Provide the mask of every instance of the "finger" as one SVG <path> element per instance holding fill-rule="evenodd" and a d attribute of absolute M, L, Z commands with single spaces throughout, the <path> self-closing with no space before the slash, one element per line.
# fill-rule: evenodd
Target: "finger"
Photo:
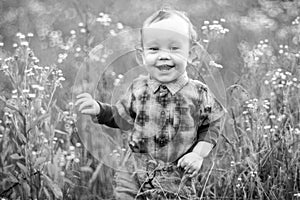
<path fill-rule="evenodd" d="M 179 166 L 183 168 L 185 168 L 187 165 L 188 164 L 185 158 L 184 157 L 181 161 Z"/>
<path fill-rule="evenodd" d="M 85 97 L 87 98 L 91 98 L 91 95 L 88 93 L 83 93 L 76 96 L 77 99 Z"/>
<path fill-rule="evenodd" d="M 82 102 L 89 100 L 86 98 L 82 98 L 78 99 L 75 103 L 75 106 L 80 105 L 78 104 L 84 103 Z"/>
<path fill-rule="evenodd" d="M 185 168 L 186 172 L 188 173 L 192 173 L 194 171 L 194 167 L 191 165 L 187 165 Z"/>
<path fill-rule="evenodd" d="M 180 167 L 184 157 L 181 157 L 178 162 L 177 167 Z"/>
<path fill-rule="evenodd" d="M 200 170 L 196 170 L 189 176 L 192 178 L 196 177 L 199 173 Z"/>
<path fill-rule="evenodd" d="M 83 107 L 84 108 L 92 107 L 93 103 L 92 101 L 87 101 L 83 102 L 79 107 L 78 110 L 81 111 L 82 111 Z"/>
<path fill-rule="evenodd" d="M 95 110 L 91 108 L 89 109 L 84 109 L 80 112 L 83 114 L 85 114 L 92 115 L 90 114 L 94 115 L 95 114 Z"/>

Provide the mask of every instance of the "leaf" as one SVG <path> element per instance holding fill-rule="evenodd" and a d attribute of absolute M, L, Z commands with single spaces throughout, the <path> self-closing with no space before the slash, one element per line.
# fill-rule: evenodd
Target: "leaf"
<path fill-rule="evenodd" d="M 18 183 L 19 181 L 15 176 L 10 173 L 8 173 L 9 178 L 9 182 L 10 181 L 14 183 Z"/>
<path fill-rule="evenodd" d="M 65 183 L 67 183 L 71 185 L 72 186 L 76 185 L 74 183 L 74 182 L 69 179 L 64 177 L 63 179 Z"/>
<path fill-rule="evenodd" d="M 28 173 L 28 169 L 26 168 L 27 167 L 22 164 L 18 162 L 16 163 L 18 166 L 25 174 Z"/>
<path fill-rule="evenodd" d="M 42 178 L 43 178 L 44 181 L 49 188 L 49 190 L 50 188 L 53 194 L 54 194 L 55 198 L 60 199 L 64 198 L 63 197 L 63 195 L 62 191 L 56 183 L 47 176 L 48 175 L 43 174 Z"/>
<path fill-rule="evenodd" d="M 40 165 L 46 161 L 46 158 L 44 157 L 40 157 L 36 159 L 36 162 L 35 162 L 33 167 L 36 168 L 40 166 Z"/>
<path fill-rule="evenodd" d="M 52 199 L 47 188 L 45 186 L 43 189 L 45 194 L 47 197 L 47 199 Z"/>
<path fill-rule="evenodd" d="M 15 159 L 15 160 L 24 158 L 24 156 L 20 156 L 19 154 L 15 153 L 16 154 L 12 154 L 10 157 L 13 159 Z"/>
<path fill-rule="evenodd" d="M 28 183 L 24 181 L 22 184 L 22 186 L 25 192 L 26 192 L 26 196 L 29 197 L 30 195 L 30 191 L 31 189 Z"/>
<path fill-rule="evenodd" d="M 32 124 L 29 130 L 30 130 L 34 127 L 38 125 L 41 121 L 45 121 L 43 120 L 50 117 L 50 113 L 46 113 L 42 115 L 35 120 Z"/>
<path fill-rule="evenodd" d="M 84 172 L 88 172 L 92 173 L 93 171 L 94 170 L 90 167 L 88 166 L 84 166 L 80 168 L 80 171 Z"/>

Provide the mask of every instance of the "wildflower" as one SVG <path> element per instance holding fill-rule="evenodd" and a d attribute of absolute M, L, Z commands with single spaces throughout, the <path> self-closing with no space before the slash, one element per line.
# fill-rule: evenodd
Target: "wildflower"
<path fill-rule="evenodd" d="M 223 18 L 221 18 L 220 20 L 221 22 L 225 22 L 227 21 Z"/>
<path fill-rule="evenodd" d="M 266 130 L 271 128 L 271 126 L 269 125 L 265 125 L 267 126 L 264 126 L 265 131 Z"/>
<path fill-rule="evenodd" d="M 239 176 L 237 180 L 239 181 L 242 181 L 242 178 L 240 177 Z"/>
<path fill-rule="evenodd" d="M 75 149 L 75 147 L 74 146 L 70 146 L 69 149 L 70 151 L 74 151 Z"/>
<path fill-rule="evenodd" d="M 77 148 L 81 147 L 81 143 L 76 143 L 76 147 L 79 147 Z"/>
<path fill-rule="evenodd" d="M 75 30 L 71 30 L 70 33 L 71 35 L 75 35 L 76 33 L 76 31 Z"/>
<path fill-rule="evenodd" d="M 34 34 L 30 32 L 30 33 L 27 34 L 27 37 L 33 37 L 34 35 Z"/>
<path fill-rule="evenodd" d="M 74 162 L 79 163 L 80 162 L 79 158 L 75 158 L 74 161 Z"/>
<path fill-rule="evenodd" d="M 88 31 L 84 28 L 81 28 L 80 31 L 82 33 L 86 33 Z"/>
<path fill-rule="evenodd" d="M 204 21 L 204 24 L 207 25 L 209 24 L 209 21 Z"/>
<path fill-rule="evenodd" d="M 23 41 L 19 44 L 22 46 L 29 46 L 29 43 L 27 41 Z"/>
<path fill-rule="evenodd" d="M 78 46 L 75 50 L 78 52 L 82 51 L 81 50 L 80 46 L 79 48 Z"/>
<path fill-rule="evenodd" d="M 235 162 L 233 161 L 231 161 L 230 165 L 232 168 L 235 164 Z"/>
<path fill-rule="evenodd" d="M 0 47 L 3 47 L 4 45 L 4 43 L 2 42 L 0 42 Z"/>
<path fill-rule="evenodd" d="M 279 54 L 283 54 L 283 50 L 281 48 L 279 51 Z"/>
<path fill-rule="evenodd" d="M 117 28 L 119 29 L 123 29 L 124 28 L 122 23 L 118 22 L 120 23 L 117 23 Z"/>
<path fill-rule="evenodd" d="M 268 79 L 267 81 L 266 79 L 264 82 L 265 85 L 268 85 L 269 83 Z"/>
<path fill-rule="evenodd" d="M 18 45 L 19 44 L 15 43 L 12 45 L 14 48 L 18 47 Z"/>
<path fill-rule="evenodd" d="M 42 91 L 46 89 L 42 86 L 40 86 L 39 85 L 38 90 Z"/>
<path fill-rule="evenodd" d="M 293 195 L 296 197 L 300 197 L 300 193 L 297 193 Z"/>
<path fill-rule="evenodd" d="M 31 98 L 35 98 L 36 96 L 36 94 L 32 93 L 27 95 Z"/>
<path fill-rule="evenodd" d="M 275 132 L 275 130 L 276 129 L 272 128 L 271 127 L 270 132 Z"/>
<path fill-rule="evenodd" d="M 115 31 L 114 30 L 110 30 L 110 34 L 113 36 L 116 36 L 117 35 Z"/>

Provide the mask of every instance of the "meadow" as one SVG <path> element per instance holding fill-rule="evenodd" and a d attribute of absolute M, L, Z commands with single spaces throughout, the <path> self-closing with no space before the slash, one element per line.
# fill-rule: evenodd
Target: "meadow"
<path fill-rule="evenodd" d="M 0 3 L 0 174 L 0 199 L 114 199 L 113 188 L 115 184 L 115 169 L 123 160 L 127 150 L 127 133 L 94 124 L 89 117 L 78 114 L 74 103 L 74 94 L 84 91 L 92 93 L 97 99 L 108 103 L 115 102 L 132 78 L 144 72 L 136 61 L 134 44 L 138 41 L 136 31 L 147 16 L 163 6 L 171 4 L 174 8 L 186 11 L 197 28 L 205 53 L 202 61 L 197 60 L 188 68 L 190 77 L 210 81 L 210 74 L 216 79 L 212 86 L 214 91 L 219 91 L 219 95 L 227 110 L 226 120 L 218 145 L 209 158 L 205 159 L 201 173 L 189 186 L 197 195 L 178 196 L 169 193 L 162 188 L 144 192 L 148 199 L 183 199 L 292 200 L 300 199 L 300 153 L 299 149 L 300 129 L 300 1 L 260 0 L 234 0 L 192 1 L 187 5 L 184 0 L 158 2 L 154 1 L 132 0 L 125 3 L 121 1 L 71 1 L 13 0 Z"/>

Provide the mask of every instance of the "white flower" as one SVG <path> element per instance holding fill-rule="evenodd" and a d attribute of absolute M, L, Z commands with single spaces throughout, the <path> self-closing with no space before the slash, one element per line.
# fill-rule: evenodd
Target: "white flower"
<path fill-rule="evenodd" d="M 71 30 L 70 33 L 70 34 L 75 35 L 76 33 L 76 31 L 75 30 Z"/>
<path fill-rule="evenodd" d="M 35 95 L 37 94 L 31 93 L 27 95 L 31 98 L 35 98 L 37 96 Z"/>
<path fill-rule="evenodd" d="M 22 46 L 29 46 L 29 43 L 27 41 L 23 41 L 19 44 Z"/>
<path fill-rule="evenodd" d="M 119 29 L 123 29 L 124 27 L 122 23 L 118 22 L 117 25 L 118 30 Z"/>

